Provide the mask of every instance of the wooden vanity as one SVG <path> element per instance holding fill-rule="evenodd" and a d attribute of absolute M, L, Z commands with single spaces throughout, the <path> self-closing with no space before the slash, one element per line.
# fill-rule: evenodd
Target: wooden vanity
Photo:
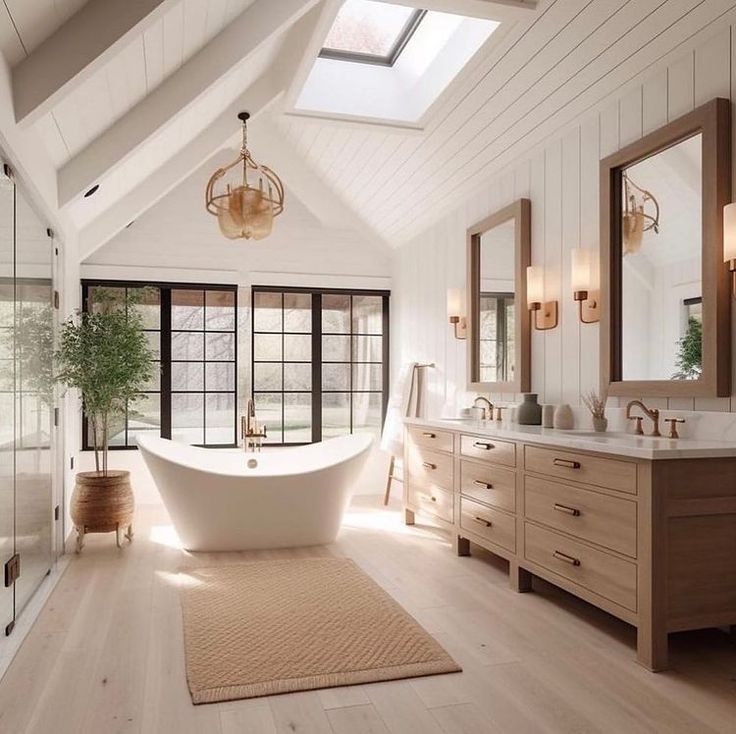
<path fill-rule="evenodd" d="M 423 513 L 451 533 L 457 554 L 468 555 L 471 541 L 508 560 L 512 587 L 519 592 L 530 591 L 532 573 L 638 627 L 637 658 L 653 672 L 667 669 L 669 632 L 736 624 L 736 445 L 628 437 L 582 440 L 534 427 L 482 428 L 449 422 L 406 419 L 404 506 L 406 523 L 413 524 L 415 513 Z"/>

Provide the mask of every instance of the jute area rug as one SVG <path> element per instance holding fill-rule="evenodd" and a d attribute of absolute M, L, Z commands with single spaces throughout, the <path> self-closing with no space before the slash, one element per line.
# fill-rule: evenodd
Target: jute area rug
<path fill-rule="evenodd" d="M 456 672 L 462 670 L 441 646 L 396 602 L 348 558 L 314 558 L 256 562 L 187 571 L 187 582 L 181 586 L 187 678 L 193 703 L 200 704 L 305 690 Z"/>

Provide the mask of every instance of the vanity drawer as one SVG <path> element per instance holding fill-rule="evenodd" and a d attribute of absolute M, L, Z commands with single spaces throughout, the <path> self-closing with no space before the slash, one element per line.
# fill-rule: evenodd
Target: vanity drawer
<path fill-rule="evenodd" d="M 416 486 L 412 483 L 409 488 L 409 502 L 420 511 L 432 514 L 444 520 L 449 523 L 453 522 L 454 515 L 453 506 L 453 495 L 438 488 L 425 488 L 421 486 Z"/>
<path fill-rule="evenodd" d="M 527 518 L 632 557 L 637 556 L 637 505 L 633 500 L 605 495 L 592 491 L 526 475 L 524 481 L 524 505 Z"/>
<path fill-rule="evenodd" d="M 408 473 L 417 483 L 431 487 L 438 487 L 453 492 L 453 456 L 420 448 L 416 446 L 410 446 L 408 452 Z"/>
<path fill-rule="evenodd" d="M 516 522 L 514 517 L 461 496 L 460 505 L 460 527 L 486 539 L 492 543 L 506 549 L 512 553 L 516 552 Z"/>
<path fill-rule="evenodd" d="M 635 563 L 624 560 L 566 537 L 556 532 L 525 523 L 525 558 L 530 561 L 632 611 L 637 610 L 637 568 Z"/>
<path fill-rule="evenodd" d="M 494 466 L 466 460 L 461 460 L 461 491 L 463 495 L 484 503 L 512 512 L 516 512 L 516 472 Z"/>
<path fill-rule="evenodd" d="M 633 494 L 637 493 L 637 465 L 633 462 L 599 457 L 526 445 L 524 449 L 525 470 L 545 474 L 555 477 L 594 485 Z"/>
<path fill-rule="evenodd" d="M 501 465 L 514 467 L 516 464 L 516 447 L 514 443 L 487 438 L 483 438 L 475 436 L 462 435 L 460 452 L 464 456 L 484 460 Z"/>
<path fill-rule="evenodd" d="M 416 426 L 408 426 L 407 431 L 413 443 L 426 448 L 452 453 L 454 449 L 454 434 L 451 432 Z"/>

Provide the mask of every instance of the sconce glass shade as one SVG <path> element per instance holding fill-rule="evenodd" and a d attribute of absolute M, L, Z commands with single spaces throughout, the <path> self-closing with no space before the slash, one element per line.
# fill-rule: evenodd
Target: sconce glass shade
<path fill-rule="evenodd" d="M 732 203 L 724 206 L 723 217 L 723 222 L 724 226 L 723 235 L 723 258 L 725 262 L 736 260 L 736 203 Z"/>
<path fill-rule="evenodd" d="M 529 266 L 526 271 L 527 285 L 527 304 L 530 309 L 533 304 L 539 304 L 544 302 L 544 273 L 542 268 L 537 266 Z"/>
<path fill-rule="evenodd" d="M 573 292 L 588 291 L 592 289 L 591 276 L 591 252 L 583 248 L 576 248 L 571 250 L 571 287 Z"/>
<path fill-rule="evenodd" d="M 448 318 L 455 317 L 463 317 L 465 314 L 465 301 L 463 289 L 452 288 L 447 290 L 447 314 Z"/>
<path fill-rule="evenodd" d="M 625 213 L 622 218 L 623 236 L 623 254 L 636 254 L 641 248 L 645 226 L 645 220 L 642 207 L 636 211 Z"/>

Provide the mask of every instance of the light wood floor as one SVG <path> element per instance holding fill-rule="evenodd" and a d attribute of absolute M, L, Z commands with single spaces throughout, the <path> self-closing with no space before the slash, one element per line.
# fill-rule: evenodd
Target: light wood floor
<path fill-rule="evenodd" d="M 353 507 L 338 543 L 331 548 L 240 554 L 187 554 L 171 546 L 172 534 L 163 508 L 139 508 L 134 545 L 118 552 L 111 536 L 91 536 L 82 555 L 73 559 L 0 686 L 0 733 L 97 734 L 116 732 L 246 734 L 285 732 L 345 734 L 383 733 L 420 734 L 561 732 L 611 732 L 616 734 L 736 732 L 736 645 L 730 635 L 715 630 L 672 636 L 673 671 L 653 676 L 634 662 L 635 634 L 627 625 L 535 579 L 535 593 L 518 595 L 508 589 L 505 564 L 479 552 L 469 559 L 454 557 L 447 538 L 426 527 L 403 527 L 398 510 L 383 510 L 375 501 Z M 176 574 L 183 567 L 252 559 L 330 554 L 351 556 L 426 627 L 465 668 L 457 674 L 193 707 L 186 688 Z"/>

